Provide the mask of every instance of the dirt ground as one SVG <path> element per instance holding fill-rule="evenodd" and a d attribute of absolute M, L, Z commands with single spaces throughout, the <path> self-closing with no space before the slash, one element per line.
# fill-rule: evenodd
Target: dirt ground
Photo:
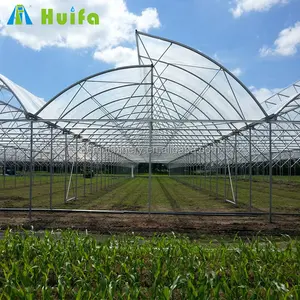
<path fill-rule="evenodd" d="M 34 230 L 55 229 L 68 229 L 87 230 L 101 234 L 132 233 L 132 232 L 144 235 L 148 235 L 157 232 L 169 232 L 184 233 L 193 236 L 199 236 L 203 234 L 209 234 L 232 235 L 236 234 L 243 235 L 255 235 L 258 233 L 265 235 L 276 235 L 287 234 L 293 236 L 300 235 L 300 218 L 296 217 L 274 216 L 274 222 L 269 224 L 267 216 L 251 217 L 235 217 L 189 216 L 143 215 L 111 214 L 79 213 L 61 213 L 56 212 L 49 213 L 33 212 L 31 223 L 28 217 L 28 213 L 10 212 L 0 212 L 0 226 L 2 230 L 8 228 L 34 228 Z"/>

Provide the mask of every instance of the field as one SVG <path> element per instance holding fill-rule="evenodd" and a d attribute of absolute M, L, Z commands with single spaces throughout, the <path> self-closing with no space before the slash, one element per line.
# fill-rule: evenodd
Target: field
<path fill-rule="evenodd" d="M 72 177 L 68 199 L 77 196 L 76 200 L 65 203 L 64 198 L 70 177 L 59 174 L 53 175 L 52 195 L 50 195 L 50 178 L 47 172 L 36 172 L 33 179 L 32 196 L 33 209 L 46 208 L 66 209 L 70 211 L 33 211 L 32 218 L 28 219 L 28 212 L 10 212 L 0 211 L 0 228 L 14 228 L 0 238 L 0 299 L 291 299 L 298 299 L 300 294 L 299 270 L 300 240 L 300 217 L 285 214 L 300 214 L 300 176 L 273 176 L 272 196 L 274 217 L 272 223 L 268 223 L 269 201 L 269 176 L 252 176 L 252 202 L 250 207 L 250 182 L 247 176 L 232 177 L 232 184 L 228 177 L 199 175 L 187 176 L 153 175 L 150 208 L 153 213 L 175 213 L 172 215 L 148 214 L 148 174 L 137 176 L 133 179 L 123 175 L 99 175 L 92 178 L 83 178 L 82 173 Z M 29 208 L 30 176 L 0 176 L 0 208 Z M 209 216 L 210 213 L 237 213 L 258 212 L 266 215 L 246 216 Z M 176 214 L 204 212 L 207 216 Z M 236 205 L 224 200 L 237 200 Z M 93 210 L 106 210 L 101 215 Z M 70 227 L 81 231 L 69 231 Z M 44 232 L 46 228 L 54 231 Z M 24 232 L 23 228 L 32 229 Z M 75 209 L 90 211 L 81 212 Z"/>
<path fill-rule="evenodd" d="M 300 242 L 287 236 L 269 240 L 265 238 L 241 239 L 225 239 L 211 240 L 207 239 L 193 240 L 183 236 L 165 235 L 144 238 L 134 235 L 113 237 L 97 236 L 71 231 L 37 233 L 29 232 L 14 232 L 8 231 L 0 241 L 0 260 L 1 264 L 0 281 L 0 299 L 169 299 L 298 299 L 300 293 L 299 270 Z"/>
<path fill-rule="evenodd" d="M 251 208 L 249 203 L 250 185 L 248 177 L 239 176 L 236 184 L 233 177 L 233 190 L 237 197 L 237 206 L 224 201 L 224 199 L 234 200 L 232 193 L 230 182 L 228 178 L 212 176 L 208 177 L 200 176 L 153 176 L 152 189 L 151 211 L 166 212 L 193 212 L 197 211 L 210 212 L 247 212 L 251 211 L 262 212 L 269 212 L 269 176 L 253 176 L 252 187 L 252 203 Z M 74 175 L 72 179 L 69 197 L 77 196 L 77 200 L 64 203 L 65 186 L 68 186 L 69 177 L 56 174 L 53 181 L 52 208 L 117 210 L 140 211 L 148 211 L 148 176 L 138 176 L 133 179 L 120 175 L 98 175 L 91 179 L 84 178 L 78 173 L 77 180 L 77 193 L 75 192 L 76 180 Z M 300 176 L 273 176 L 273 211 L 280 213 L 300 213 Z M 29 176 L 0 176 L 0 208 L 29 208 Z M 32 208 L 50 208 L 50 178 L 48 174 L 36 172 L 34 178 L 33 195 Z"/>

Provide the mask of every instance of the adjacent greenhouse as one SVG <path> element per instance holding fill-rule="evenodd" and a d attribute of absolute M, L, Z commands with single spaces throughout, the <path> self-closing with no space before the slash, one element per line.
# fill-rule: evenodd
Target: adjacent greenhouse
<path fill-rule="evenodd" d="M 211 58 L 196 50 L 177 42 L 136 31 L 138 64 L 101 72 L 78 81 L 46 102 L 1 75 L 0 80 L 1 137 L 0 144 L 1 175 L 0 180 L 0 210 L 29 211 L 30 216 L 34 210 L 111 212 L 115 213 L 221 215 L 241 216 L 267 215 L 271 222 L 274 215 L 300 214 L 300 148 L 299 144 L 300 128 L 300 81 L 260 103 L 247 87 L 227 69 Z"/>

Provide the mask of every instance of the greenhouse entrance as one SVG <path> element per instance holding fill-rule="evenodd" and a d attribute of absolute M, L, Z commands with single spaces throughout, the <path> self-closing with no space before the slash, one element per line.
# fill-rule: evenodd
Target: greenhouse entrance
<path fill-rule="evenodd" d="M 1 99 L 1 145 L 0 207 L 2 211 L 28 211 L 30 218 L 35 211 L 146 214 L 240 216 L 264 216 L 271 221 L 275 215 L 300 215 L 299 118 L 300 82 L 296 83 L 260 103 L 243 83 L 222 65 L 200 52 L 177 42 L 136 32 L 138 65 L 123 67 L 102 72 L 80 80 L 45 102 L 3 76 L 0 77 Z"/>

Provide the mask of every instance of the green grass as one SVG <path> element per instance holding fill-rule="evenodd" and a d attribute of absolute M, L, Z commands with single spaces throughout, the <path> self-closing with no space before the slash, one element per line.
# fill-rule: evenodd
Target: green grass
<path fill-rule="evenodd" d="M 114 187 L 117 186 L 127 179 L 127 176 L 117 175 L 108 175 L 96 176 L 91 179 L 89 178 L 83 178 L 82 174 L 78 174 L 77 179 L 77 193 L 78 201 L 64 204 L 65 176 L 57 174 L 53 178 L 53 185 L 52 202 L 54 208 L 79 208 L 102 196 L 108 192 Z M 2 186 L 0 184 L 0 207 L 28 207 L 29 203 L 29 186 L 30 181 L 29 176 L 16 177 L 12 176 L 5 176 L 5 185 L 4 185 L 3 175 L 0 179 Z M 50 204 L 50 176 L 41 175 L 43 176 L 35 175 L 33 181 L 33 195 L 32 206 L 35 208 L 49 208 Z M 69 198 L 75 196 L 76 175 L 73 175 L 69 194 Z M 69 177 L 67 176 L 66 186 L 68 186 L 69 182 Z"/>
<path fill-rule="evenodd" d="M 43 235 L 37 235 L 31 232 L 12 233 L 8 231 L 0 243 L 0 299 L 163 299 L 299 299 L 300 291 L 300 242 L 283 236 L 279 242 L 256 238 L 250 241 L 235 240 L 227 243 L 209 244 L 191 240 L 185 237 L 166 236 L 166 235 L 149 238 L 134 236 L 105 238 L 100 241 L 89 235 L 70 231 L 62 232 L 47 232 Z"/>
<path fill-rule="evenodd" d="M 249 203 L 250 183 L 248 177 L 239 176 L 237 183 L 237 206 L 225 202 L 224 199 L 233 200 L 229 178 L 222 177 L 198 175 L 199 176 L 175 176 L 171 178 L 167 176 L 153 176 L 151 210 L 158 211 L 249 211 Z M 102 175 L 96 176 L 91 179 L 85 179 L 78 173 L 78 200 L 74 202 L 64 203 L 65 176 L 56 173 L 54 179 L 52 200 L 53 208 L 134 210 L 143 211 L 148 210 L 148 176 L 138 176 L 134 179 L 121 175 Z M 279 212 L 300 213 L 300 176 L 273 176 L 273 212 Z M 0 207 L 18 207 L 27 208 L 29 204 L 29 176 L 16 177 L 12 176 L 0 177 Z M 253 176 L 252 189 L 252 210 L 268 212 L 269 207 L 269 187 L 268 176 Z M 50 208 L 50 202 L 50 178 L 48 174 L 37 174 L 34 179 L 32 204 L 34 208 Z M 69 197 L 74 197 L 75 175 L 73 176 Z M 233 185 L 235 191 L 235 184 L 233 175 Z"/>
<path fill-rule="evenodd" d="M 272 196 L 273 208 L 275 212 L 279 212 L 300 213 L 300 176 L 293 176 L 290 178 L 287 176 L 273 176 Z M 233 200 L 233 197 L 229 178 L 227 176 L 225 181 L 224 175 L 217 178 L 216 176 L 191 176 L 175 176 L 176 179 L 195 188 L 199 188 L 218 199 L 225 199 Z M 254 211 L 268 211 L 269 207 L 269 176 L 253 176 L 252 185 L 252 207 Z M 237 197 L 238 207 L 249 211 L 250 185 L 249 177 L 239 176 L 237 178 Z M 234 192 L 236 191 L 235 178 L 236 177 L 232 176 L 232 181 Z M 226 192 L 226 198 L 225 195 L 225 190 Z"/>

